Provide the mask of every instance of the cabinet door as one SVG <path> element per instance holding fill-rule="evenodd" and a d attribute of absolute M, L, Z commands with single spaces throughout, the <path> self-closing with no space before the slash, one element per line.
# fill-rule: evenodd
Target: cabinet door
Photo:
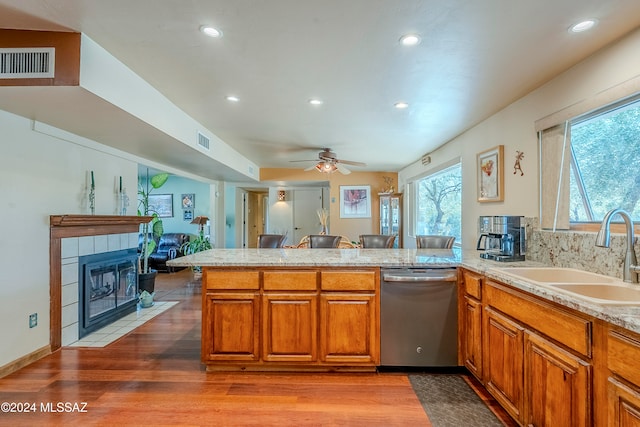
<path fill-rule="evenodd" d="M 636 427 L 640 426 L 640 393 L 633 389 L 612 378 L 609 378 L 608 387 L 608 426 L 613 427 Z"/>
<path fill-rule="evenodd" d="M 463 302 L 463 320 L 464 324 L 463 331 L 463 342 L 462 344 L 464 365 L 468 368 L 471 373 L 482 381 L 482 306 L 480 302 L 465 295 Z"/>
<path fill-rule="evenodd" d="M 263 360 L 268 361 L 293 362 L 315 362 L 317 358 L 317 294 L 280 294 L 264 293 L 263 298 Z"/>
<path fill-rule="evenodd" d="M 324 293 L 321 296 L 320 321 L 320 352 L 322 361 L 328 363 L 362 364 L 375 365 L 379 364 L 379 346 L 378 342 L 379 328 L 376 321 L 377 317 L 376 299 L 374 294 Z"/>
<path fill-rule="evenodd" d="M 524 332 L 522 327 L 494 310 L 487 308 L 485 313 L 484 342 L 484 373 L 486 381 L 486 388 L 514 419 L 521 420 L 523 404 L 523 391 L 524 383 L 523 372 Z"/>
<path fill-rule="evenodd" d="M 526 399 L 524 420 L 526 425 L 535 426 L 587 426 L 592 424 L 591 366 L 587 363 L 543 338 L 527 332 L 525 338 L 525 381 Z"/>
<path fill-rule="evenodd" d="M 259 293 L 207 293 L 204 299 L 202 329 L 202 361 L 257 361 L 259 357 L 259 317 L 260 309 L 259 305 L 260 297 Z"/>

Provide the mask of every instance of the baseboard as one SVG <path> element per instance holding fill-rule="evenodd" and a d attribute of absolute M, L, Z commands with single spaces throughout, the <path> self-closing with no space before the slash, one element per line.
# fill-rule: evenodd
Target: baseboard
<path fill-rule="evenodd" d="M 12 362 L 0 367 L 0 379 L 44 357 L 51 354 L 51 347 L 47 345 Z"/>

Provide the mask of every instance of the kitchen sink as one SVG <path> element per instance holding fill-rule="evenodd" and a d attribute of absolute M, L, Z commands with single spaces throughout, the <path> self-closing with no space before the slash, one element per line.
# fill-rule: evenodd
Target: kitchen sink
<path fill-rule="evenodd" d="M 640 284 L 629 284 L 619 279 L 603 275 L 570 268 L 548 267 L 506 267 L 496 269 L 500 273 L 540 285 L 567 294 L 577 296 L 589 301 L 604 305 L 640 305 Z"/>
<path fill-rule="evenodd" d="M 541 284 L 591 284 L 614 283 L 620 282 L 620 280 L 615 278 L 603 275 L 570 268 L 548 267 L 506 267 L 495 269 L 505 274 Z"/>
<path fill-rule="evenodd" d="M 621 305 L 625 304 L 636 305 L 640 305 L 640 286 L 636 285 L 626 285 L 622 284 L 556 284 L 550 285 L 555 289 L 582 296 L 590 300 L 604 304 L 610 304 Z"/>

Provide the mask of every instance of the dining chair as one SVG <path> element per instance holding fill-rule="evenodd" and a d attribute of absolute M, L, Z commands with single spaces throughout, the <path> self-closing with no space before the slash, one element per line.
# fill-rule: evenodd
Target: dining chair
<path fill-rule="evenodd" d="M 455 241 L 455 236 L 433 235 L 417 235 L 416 238 L 417 248 L 437 248 L 448 249 L 452 248 Z"/>
<path fill-rule="evenodd" d="M 309 235 L 309 248 L 336 248 L 339 246 L 342 236 L 327 235 Z"/>
<path fill-rule="evenodd" d="M 359 235 L 360 243 L 362 248 L 392 248 L 394 245 L 396 237 L 395 235 L 372 234 L 370 235 Z"/>
<path fill-rule="evenodd" d="M 258 248 L 281 248 L 286 240 L 286 235 L 274 234 L 260 234 L 258 238 Z"/>

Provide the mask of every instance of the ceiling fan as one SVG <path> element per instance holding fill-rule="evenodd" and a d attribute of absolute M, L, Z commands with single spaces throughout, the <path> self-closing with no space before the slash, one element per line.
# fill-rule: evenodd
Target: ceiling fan
<path fill-rule="evenodd" d="M 314 161 L 318 163 L 305 169 L 307 171 L 315 169 L 324 173 L 331 173 L 338 171 L 345 175 L 352 173 L 345 165 L 362 166 L 366 166 L 366 163 L 338 159 L 335 153 L 330 148 L 323 148 L 318 154 L 318 159 L 306 160 L 294 160 L 290 162 L 305 162 Z"/>

